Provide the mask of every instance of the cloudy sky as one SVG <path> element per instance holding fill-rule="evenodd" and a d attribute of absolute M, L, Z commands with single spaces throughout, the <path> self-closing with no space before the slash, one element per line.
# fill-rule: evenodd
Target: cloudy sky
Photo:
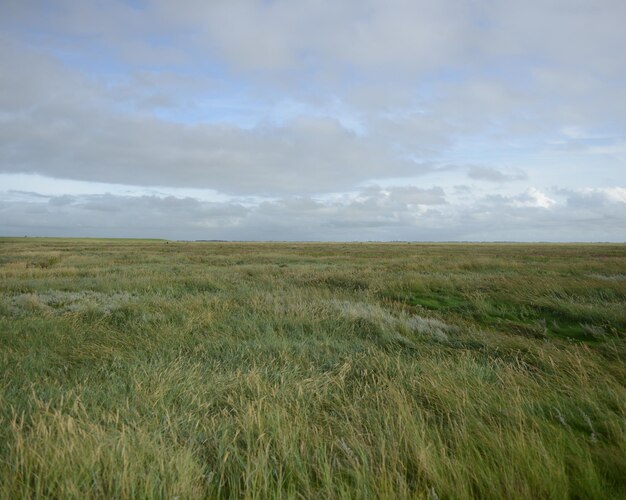
<path fill-rule="evenodd" d="M 0 235 L 158 237 L 179 239 L 296 240 L 413 240 L 626 241 L 626 0 L 249 0 L 0 0 Z"/>

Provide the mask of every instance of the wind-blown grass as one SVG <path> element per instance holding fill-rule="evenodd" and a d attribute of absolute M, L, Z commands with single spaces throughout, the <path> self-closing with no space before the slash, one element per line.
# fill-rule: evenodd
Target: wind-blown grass
<path fill-rule="evenodd" d="M 614 245 L 235 244 L 140 241 L 5 239 L 0 241 L 0 493 L 1 498 L 46 497 L 194 498 L 198 497 L 501 498 L 626 497 L 626 280 L 626 246 Z"/>

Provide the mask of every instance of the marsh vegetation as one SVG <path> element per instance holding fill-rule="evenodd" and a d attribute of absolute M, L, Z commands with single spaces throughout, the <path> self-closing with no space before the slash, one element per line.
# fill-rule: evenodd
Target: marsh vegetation
<path fill-rule="evenodd" d="M 0 498 L 66 497 L 407 498 L 613 498 L 626 496 L 626 247 L 622 245 L 308 244 L 203 243 L 114 240 L 1 239 L 0 244 Z"/>

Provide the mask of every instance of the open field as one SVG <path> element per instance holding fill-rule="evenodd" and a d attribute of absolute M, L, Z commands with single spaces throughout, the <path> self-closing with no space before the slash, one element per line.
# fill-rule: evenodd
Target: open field
<path fill-rule="evenodd" d="M 0 497 L 96 497 L 397 498 L 626 498 L 626 245 L 303 244 L 195 243 L 158 241 L 29 239 L 0 239 Z"/>

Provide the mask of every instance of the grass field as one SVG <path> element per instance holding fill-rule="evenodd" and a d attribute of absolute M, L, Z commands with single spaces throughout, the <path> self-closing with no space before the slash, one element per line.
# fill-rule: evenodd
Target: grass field
<path fill-rule="evenodd" d="M 0 498 L 51 497 L 158 498 L 233 497 L 240 498 L 626 498 L 626 245 L 304 244 L 203 243 L 127 240 L 22 239 L 0 239 Z"/>

